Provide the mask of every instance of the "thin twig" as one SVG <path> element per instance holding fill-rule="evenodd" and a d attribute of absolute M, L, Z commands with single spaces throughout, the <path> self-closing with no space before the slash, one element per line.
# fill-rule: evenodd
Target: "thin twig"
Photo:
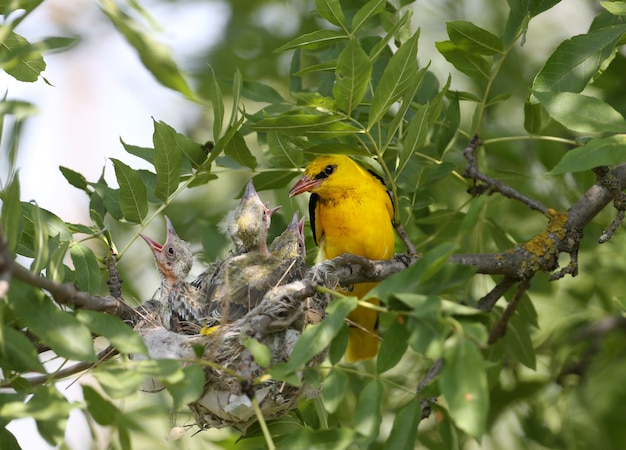
<path fill-rule="evenodd" d="M 492 310 L 496 303 L 512 286 L 516 284 L 517 280 L 509 276 L 504 276 L 497 284 L 489 293 L 480 299 L 478 303 L 477 308 L 482 311 L 488 312 Z"/>
<path fill-rule="evenodd" d="M 530 287 L 530 280 L 523 280 L 518 284 L 518 289 L 512 301 L 507 306 L 502 315 L 489 334 L 487 345 L 492 345 L 505 335 L 509 321 L 515 312 L 520 301 L 524 294 Z"/>
<path fill-rule="evenodd" d="M 471 189 L 470 193 L 474 195 L 479 195 L 487 191 L 498 192 L 504 196 L 521 202 L 530 208 L 546 215 L 548 209 L 538 201 L 530 198 L 522 194 L 511 187 L 498 180 L 491 178 L 484 174 L 479 169 L 475 154 L 476 149 L 483 144 L 479 136 L 474 136 L 467 147 L 463 151 L 463 155 L 468 161 L 468 165 L 463 173 L 464 177 L 474 180 L 475 184 Z M 478 184 L 475 181 L 480 181 L 486 184 L 486 186 Z"/>

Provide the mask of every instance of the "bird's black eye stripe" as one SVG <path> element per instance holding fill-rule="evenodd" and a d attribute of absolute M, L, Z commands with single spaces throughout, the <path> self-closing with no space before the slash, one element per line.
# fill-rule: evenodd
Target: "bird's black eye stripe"
<path fill-rule="evenodd" d="M 318 173 L 315 177 L 315 179 L 323 179 L 328 177 L 333 174 L 337 166 L 335 165 L 327 165 L 322 172 Z"/>

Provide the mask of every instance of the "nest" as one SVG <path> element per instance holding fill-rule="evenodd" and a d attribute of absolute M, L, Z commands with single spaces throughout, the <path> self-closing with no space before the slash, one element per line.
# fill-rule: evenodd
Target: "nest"
<path fill-rule="evenodd" d="M 159 309 L 148 302 L 142 308 L 148 313 L 142 321 L 135 326 L 135 330 L 141 335 L 149 350 L 150 357 L 156 359 L 172 358 L 177 359 L 195 358 L 194 346 L 202 345 L 204 349 L 203 359 L 212 362 L 211 366 L 204 366 L 205 381 L 203 394 L 199 400 L 188 405 L 199 429 L 233 427 L 243 432 L 257 420 L 251 399 L 255 398 L 265 419 L 282 416 L 297 407 L 299 400 L 319 396 L 319 390 L 303 382 L 298 386 L 275 380 L 256 382 L 267 371 L 256 363 L 250 351 L 241 343 L 250 336 L 269 347 L 272 365 L 288 361 L 301 334 L 307 324 L 319 321 L 325 314 L 326 298 L 314 295 L 314 283 L 304 280 L 277 287 L 268 291 L 261 302 L 244 316 L 234 322 L 220 325 L 216 331 L 208 335 L 194 334 L 180 334 L 160 326 Z M 307 367 L 317 366 L 324 360 L 325 352 L 308 361 Z M 151 391 L 162 389 L 162 385 L 149 379 L 145 389 Z"/>

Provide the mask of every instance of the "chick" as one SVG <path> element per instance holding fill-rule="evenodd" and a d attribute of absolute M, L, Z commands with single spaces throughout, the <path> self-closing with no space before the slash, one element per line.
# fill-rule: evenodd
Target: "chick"
<path fill-rule="evenodd" d="M 232 256 L 223 261 L 220 267 L 213 277 L 207 291 L 207 297 L 210 303 L 209 316 L 220 322 L 228 322 L 233 321 L 243 316 L 258 304 L 263 298 L 267 291 L 274 287 L 291 282 L 302 277 L 306 269 L 304 260 L 305 252 L 303 230 L 304 220 L 299 221 L 297 212 L 286 230 L 273 241 L 268 254 L 264 254 L 259 251 L 252 251 L 239 255 Z"/>
<path fill-rule="evenodd" d="M 202 294 L 185 280 L 191 268 L 193 261 L 193 256 L 189 244 L 183 240 L 179 238 L 169 218 L 166 216 L 167 235 L 165 243 L 161 245 L 141 233 L 140 235 L 152 250 L 156 264 L 162 279 L 159 298 L 161 305 L 161 317 L 164 327 L 176 331 L 180 331 L 180 321 L 198 322 L 203 315 Z"/>
<path fill-rule="evenodd" d="M 252 251 L 258 251 L 263 254 L 267 254 L 267 246 L 266 241 L 272 215 L 280 208 L 280 206 L 270 209 L 267 204 L 263 203 L 257 193 L 252 182 L 248 181 L 240 203 L 233 211 L 229 212 L 220 225 L 221 230 L 228 236 L 229 236 L 235 245 L 235 254 L 240 254 Z"/>

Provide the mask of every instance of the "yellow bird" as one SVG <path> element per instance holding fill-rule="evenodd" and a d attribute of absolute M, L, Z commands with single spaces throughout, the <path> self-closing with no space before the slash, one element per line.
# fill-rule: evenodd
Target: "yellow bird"
<path fill-rule="evenodd" d="M 392 221 L 394 217 L 394 204 L 381 178 L 372 172 L 365 169 L 345 155 L 325 155 L 314 160 L 306 168 L 303 176 L 289 192 L 290 197 L 306 192 L 311 192 L 309 204 L 310 220 L 314 238 L 320 248 L 318 262 L 338 256 L 344 253 L 356 254 L 372 260 L 390 259 L 394 252 L 395 235 Z M 379 341 L 377 330 L 378 315 L 376 311 L 359 306 L 347 316 L 349 320 L 358 325 L 350 327 L 350 337 L 345 357 L 347 361 L 352 362 L 374 357 L 377 353 Z M 361 298 L 377 283 L 360 283 L 353 286 L 352 294 Z M 370 303 L 380 304 L 379 299 L 368 299 Z"/>

